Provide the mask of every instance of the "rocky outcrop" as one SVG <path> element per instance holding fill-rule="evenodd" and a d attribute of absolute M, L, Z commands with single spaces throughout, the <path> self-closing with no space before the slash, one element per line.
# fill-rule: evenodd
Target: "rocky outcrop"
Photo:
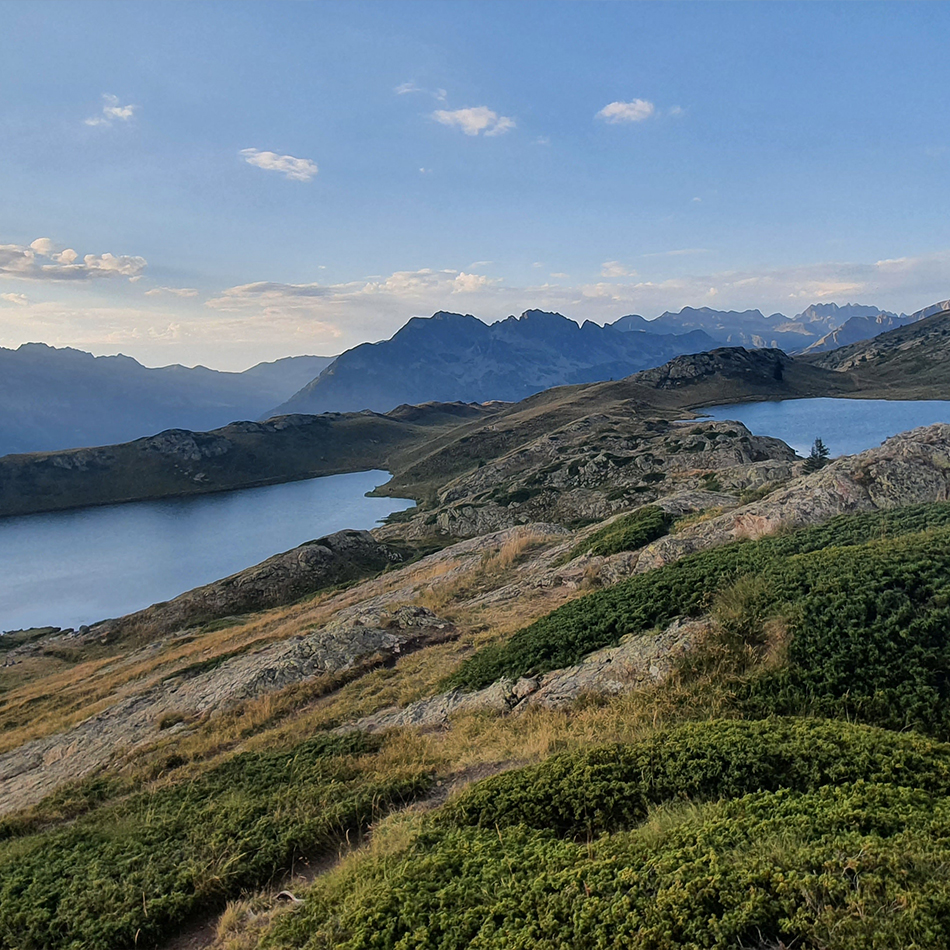
<path fill-rule="evenodd" d="M 639 573 L 672 562 L 687 554 L 742 538 L 757 538 L 785 529 L 820 524 L 837 515 L 901 507 L 913 504 L 948 500 L 950 496 L 950 425 L 938 424 L 908 431 L 886 440 L 882 446 L 853 456 L 842 457 L 815 473 L 798 479 L 785 489 L 777 491 L 761 501 L 747 505 L 657 541 L 642 551 L 634 569 Z"/>
<path fill-rule="evenodd" d="M 14 751 L 0 755 L 0 814 L 31 805 L 66 781 L 78 779 L 121 757 L 131 748 L 154 741 L 161 732 L 187 728 L 184 724 L 200 716 L 218 714 L 240 703 L 321 675 L 344 676 L 390 662 L 402 654 L 455 637 L 455 628 L 423 607 L 403 605 L 389 609 L 352 615 L 296 637 L 224 659 L 211 669 L 186 669 L 133 696 L 121 700 L 64 733 L 26 743 Z"/>
<path fill-rule="evenodd" d="M 788 480 L 795 473 L 796 455 L 786 444 L 775 438 L 754 435 L 740 423 L 705 420 L 678 422 L 632 419 L 596 413 L 539 438 L 448 482 L 439 492 L 437 509 L 415 515 L 410 523 L 376 532 L 379 537 L 397 536 L 421 537 L 434 533 L 460 538 L 471 537 L 521 524 L 544 522 L 573 525 L 601 521 L 619 512 L 684 491 L 712 491 L 741 492 Z"/>
<path fill-rule="evenodd" d="M 519 713 L 531 707 L 560 708 L 568 706 L 586 694 L 617 695 L 662 682 L 667 678 L 677 662 L 709 627 L 707 620 L 681 621 L 677 620 L 659 634 L 628 635 L 616 646 L 596 651 L 574 666 L 553 671 L 541 676 L 513 680 L 503 679 L 482 690 L 470 693 L 454 690 L 412 704 L 402 709 L 386 709 L 341 729 L 376 732 L 395 727 L 437 728 L 447 725 L 451 716 L 468 711 L 490 711 L 498 713 Z"/>
<path fill-rule="evenodd" d="M 175 598 L 118 619 L 104 621 L 90 628 L 87 636 L 106 642 L 122 639 L 151 639 L 216 619 L 287 604 L 327 586 L 366 576 L 403 559 L 394 549 L 379 542 L 367 531 L 345 530 L 302 545 L 221 580 L 194 589 Z"/>

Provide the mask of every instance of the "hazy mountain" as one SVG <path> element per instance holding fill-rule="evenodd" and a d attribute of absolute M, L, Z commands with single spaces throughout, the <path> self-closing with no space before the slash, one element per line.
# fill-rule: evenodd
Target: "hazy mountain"
<path fill-rule="evenodd" d="M 359 345 L 343 354 L 311 382 L 273 413 L 375 410 L 385 412 L 402 403 L 505 400 L 515 401 L 553 386 L 619 378 L 662 363 L 674 356 L 706 350 L 715 343 L 704 331 L 661 335 L 640 330 L 625 332 L 586 321 L 582 326 L 558 314 L 532 310 L 489 326 L 473 316 L 439 311 L 430 318 L 413 318 L 388 341 Z"/>
<path fill-rule="evenodd" d="M 906 324 L 869 339 L 840 347 L 829 352 L 809 354 L 802 358 L 816 366 L 848 373 L 864 388 L 877 386 L 885 396 L 893 392 L 896 398 L 944 398 L 950 386 L 950 299 L 927 307 L 909 316 Z"/>
<path fill-rule="evenodd" d="M 610 326 L 623 331 L 638 330 L 655 333 L 682 333 L 700 329 L 719 343 L 758 347 L 778 347 L 790 352 L 802 351 L 824 339 L 853 319 L 858 319 L 851 331 L 843 336 L 842 343 L 864 338 L 850 335 L 868 329 L 868 335 L 884 331 L 910 319 L 869 305 L 824 303 L 814 304 L 792 317 L 777 313 L 767 316 L 758 310 L 734 311 L 720 311 L 709 308 L 685 308 L 677 313 L 667 311 L 652 321 L 635 314 L 623 317 Z M 877 326 L 871 321 L 882 318 Z"/>
<path fill-rule="evenodd" d="M 300 356 L 260 364 L 242 373 L 224 373 L 202 367 L 188 368 L 178 365 L 149 369 L 126 355 L 96 357 L 80 350 L 29 343 L 14 350 L 0 348 L 0 455 L 117 443 L 171 428 L 211 429 L 238 419 L 254 419 L 275 403 L 287 398 L 332 361 L 332 357 Z"/>
<path fill-rule="evenodd" d="M 860 316 L 852 317 L 839 327 L 806 348 L 803 353 L 825 352 L 850 344 L 873 338 L 884 332 L 904 325 L 909 322 L 910 317 L 881 313 L 876 315 Z"/>

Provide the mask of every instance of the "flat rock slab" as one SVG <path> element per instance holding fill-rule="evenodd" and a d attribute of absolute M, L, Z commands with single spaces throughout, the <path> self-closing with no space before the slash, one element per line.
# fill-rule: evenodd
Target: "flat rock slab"
<path fill-rule="evenodd" d="M 122 700 L 65 732 L 30 742 L 0 757 L 0 814 L 33 804 L 65 782 L 82 778 L 131 748 L 157 739 L 163 717 L 189 718 L 206 713 L 216 714 L 240 703 L 322 674 L 336 674 L 389 661 L 404 653 L 455 637 L 455 628 L 425 608 L 406 605 L 337 622 L 245 654 L 223 659 L 216 667 L 192 674 L 180 673 L 132 697 Z"/>
<path fill-rule="evenodd" d="M 536 677 L 500 680 L 488 687 L 471 693 L 454 690 L 411 704 L 403 709 L 389 708 L 344 727 L 340 731 L 363 731 L 376 732 L 395 727 L 437 728 L 446 726 L 452 714 L 480 710 L 499 713 L 520 712 L 534 706 L 557 709 L 568 706 L 585 694 L 618 695 L 661 682 L 667 678 L 677 662 L 709 627 L 708 620 L 675 621 L 659 634 L 627 635 L 618 645 L 597 651 L 584 658 L 581 663 Z"/>

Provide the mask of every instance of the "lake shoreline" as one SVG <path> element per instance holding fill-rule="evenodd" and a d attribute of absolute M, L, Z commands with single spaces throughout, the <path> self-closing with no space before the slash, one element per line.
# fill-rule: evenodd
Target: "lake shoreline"
<path fill-rule="evenodd" d="M 0 630 L 10 633 L 49 627 L 76 629 L 140 610 L 206 584 L 215 582 L 340 530 L 370 530 L 391 514 L 413 507 L 414 499 L 368 496 L 368 492 L 390 477 L 384 470 L 369 470 L 180 498 L 168 498 L 15 516 L 0 520 Z"/>

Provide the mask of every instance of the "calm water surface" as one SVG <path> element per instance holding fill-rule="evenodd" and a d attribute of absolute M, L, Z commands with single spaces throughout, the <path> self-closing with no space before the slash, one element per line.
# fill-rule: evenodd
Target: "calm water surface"
<path fill-rule="evenodd" d="M 857 453 L 879 445 L 888 437 L 915 427 L 941 422 L 950 423 L 950 400 L 902 401 L 826 398 L 811 398 L 720 406 L 703 409 L 702 413 L 719 420 L 735 420 L 743 423 L 753 434 L 773 436 L 783 440 L 801 455 L 807 455 L 816 437 L 821 438 L 828 447 L 832 456 Z"/>
<path fill-rule="evenodd" d="M 307 541 L 344 528 L 368 529 L 390 513 L 412 507 L 414 502 L 402 499 L 364 497 L 366 492 L 389 480 L 386 471 L 369 471 L 180 499 L 144 502 L 0 519 L 0 631 L 47 625 L 73 627 L 128 613 L 243 569 Z"/>

